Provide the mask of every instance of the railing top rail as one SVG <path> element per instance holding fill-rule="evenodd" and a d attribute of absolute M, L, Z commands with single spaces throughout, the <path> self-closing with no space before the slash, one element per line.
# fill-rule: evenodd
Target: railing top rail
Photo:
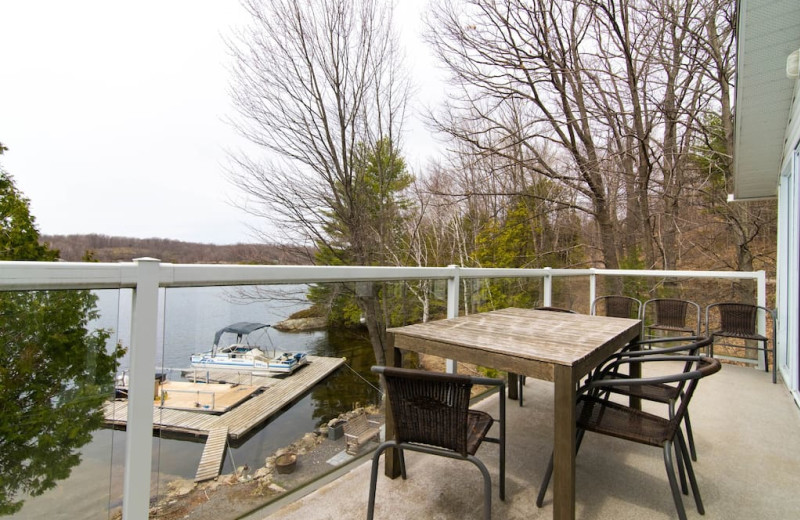
<path fill-rule="evenodd" d="M 648 277 L 758 279 L 764 277 L 764 272 L 628 270 L 582 269 L 553 269 L 430 267 L 347 266 L 225 265 L 181 264 L 159 263 L 159 287 L 186 287 L 317 283 L 366 281 L 439 280 L 451 279 L 457 276 L 461 278 L 527 278 L 592 276 L 625 276 Z M 139 276 L 137 262 L 113 263 L 51 262 L 0 262 L 0 291 L 21 290 L 135 288 Z"/>

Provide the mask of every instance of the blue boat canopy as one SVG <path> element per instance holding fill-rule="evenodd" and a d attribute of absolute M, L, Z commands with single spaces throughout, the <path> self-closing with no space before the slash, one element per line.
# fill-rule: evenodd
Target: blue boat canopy
<path fill-rule="evenodd" d="M 238 322 L 225 327 L 215 332 L 214 345 L 217 346 L 223 333 L 234 333 L 240 338 L 257 330 L 268 327 L 271 325 L 252 322 Z"/>

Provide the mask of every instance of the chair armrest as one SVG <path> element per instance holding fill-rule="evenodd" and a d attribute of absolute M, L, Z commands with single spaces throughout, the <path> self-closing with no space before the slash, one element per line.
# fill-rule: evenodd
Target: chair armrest
<path fill-rule="evenodd" d="M 486 386 L 500 386 L 505 387 L 505 381 L 501 379 L 484 377 L 476 376 L 471 376 L 470 379 L 473 384 L 481 385 Z"/>
<path fill-rule="evenodd" d="M 661 343 L 665 343 L 681 341 L 693 341 L 691 342 L 700 341 L 707 337 L 699 334 L 698 336 L 686 336 L 664 337 L 655 338 L 639 340 L 631 342 L 628 346 L 634 346 L 649 345 Z"/>
<path fill-rule="evenodd" d="M 608 365 L 605 370 L 582 386 L 580 392 L 585 393 L 591 390 L 600 390 L 617 386 L 624 386 L 661 384 L 679 382 L 697 378 L 703 375 L 703 369 L 700 368 L 676 374 L 643 378 L 617 377 L 607 377 L 611 375 L 618 375 L 614 372 L 622 365 L 639 362 L 640 363 L 671 361 L 682 361 L 687 363 L 702 362 L 710 363 L 718 371 L 719 362 L 704 355 L 694 356 L 652 355 L 642 359 L 620 359 Z"/>
<path fill-rule="evenodd" d="M 703 336 L 690 336 L 692 337 L 662 338 L 632 343 L 631 345 L 650 344 L 654 344 L 666 342 L 673 342 L 683 340 L 693 340 L 693 343 L 678 345 L 673 347 L 669 347 L 646 350 L 625 350 L 611 355 L 598 366 L 592 373 L 589 379 L 596 379 L 600 377 L 607 377 L 609 373 L 617 373 L 619 367 L 618 362 L 628 358 L 631 362 L 644 360 L 654 356 L 660 356 L 680 353 L 684 353 L 688 355 L 696 355 L 697 351 L 710 345 L 712 341 L 711 338 Z M 615 368 L 609 369 L 613 364 Z M 676 359 L 673 355 L 672 359 Z"/>

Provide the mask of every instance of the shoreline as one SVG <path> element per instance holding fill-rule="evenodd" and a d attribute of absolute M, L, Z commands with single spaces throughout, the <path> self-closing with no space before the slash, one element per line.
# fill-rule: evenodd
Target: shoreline
<path fill-rule="evenodd" d="M 175 479 L 166 484 L 168 491 L 164 496 L 158 498 L 150 510 L 150 517 L 155 516 L 161 520 L 215 520 L 237 517 L 267 506 L 269 502 L 336 469 L 336 465 L 327 462 L 341 457 L 344 464 L 350 456 L 344 456 L 346 445 L 344 436 L 334 439 L 328 437 L 329 424 L 346 420 L 362 412 L 366 413 L 371 419 L 383 422 L 384 417 L 378 406 L 369 406 L 344 413 L 286 446 L 277 450 L 264 461 L 264 465 L 255 469 L 244 466 L 237 467 L 235 473 L 221 474 L 215 479 L 198 483 L 188 479 Z M 281 474 L 275 469 L 275 460 L 281 455 L 288 452 L 297 454 L 296 468 L 291 473 Z M 115 520 L 121 519 L 121 509 L 112 512 L 111 518 Z"/>

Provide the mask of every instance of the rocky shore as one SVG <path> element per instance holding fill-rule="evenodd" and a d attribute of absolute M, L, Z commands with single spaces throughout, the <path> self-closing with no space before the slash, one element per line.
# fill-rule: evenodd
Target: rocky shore
<path fill-rule="evenodd" d="M 302 318 L 290 318 L 272 325 L 273 328 L 283 332 L 300 332 L 325 329 L 327 326 L 327 321 L 325 317 L 306 317 Z"/>
<path fill-rule="evenodd" d="M 155 502 L 150 511 L 150 517 L 162 520 L 221 520 L 236 518 L 264 505 L 280 495 L 321 476 L 334 468 L 328 461 L 345 450 L 345 438 L 331 439 L 328 435 L 329 425 L 346 420 L 357 414 L 365 412 L 373 419 L 383 420 L 379 407 L 359 408 L 341 415 L 266 458 L 263 468 L 238 467 L 234 474 L 221 475 L 214 480 L 200 483 L 185 479 L 174 480 L 167 484 L 167 492 Z M 293 453 L 298 457 L 293 472 L 284 474 L 277 472 L 276 459 L 284 453 Z M 112 517 L 121 520 L 121 511 Z"/>

